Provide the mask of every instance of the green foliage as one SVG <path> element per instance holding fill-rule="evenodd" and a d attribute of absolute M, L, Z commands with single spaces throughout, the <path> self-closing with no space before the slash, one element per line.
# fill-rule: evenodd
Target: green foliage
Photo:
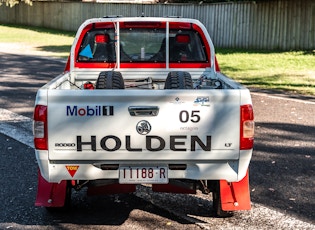
<path fill-rule="evenodd" d="M 13 7 L 21 2 L 23 2 L 28 5 L 32 6 L 32 0 L 0 0 L 0 7 L 3 3 L 4 4 L 9 7 Z"/>

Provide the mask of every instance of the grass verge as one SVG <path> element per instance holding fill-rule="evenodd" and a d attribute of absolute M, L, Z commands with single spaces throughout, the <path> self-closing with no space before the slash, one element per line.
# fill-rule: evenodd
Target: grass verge
<path fill-rule="evenodd" d="M 34 47 L 35 50 L 48 52 L 48 55 L 65 58 L 69 55 L 70 49 L 75 36 L 75 32 L 68 32 L 50 29 L 35 27 L 31 27 L 15 25 L 6 25 L 0 24 L 0 42 L 7 43 L 19 43 L 28 45 Z"/>
<path fill-rule="evenodd" d="M 315 51 L 289 51 L 285 52 L 279 51 L 280 52 L 270 51 L 254 51 L 221 49 L 217 49 L 217 58 L 222 72 L 232 78 L 249 87 L 277 90 L 284 90 L 293 93 L 308 95 L 315 95 Z"/>

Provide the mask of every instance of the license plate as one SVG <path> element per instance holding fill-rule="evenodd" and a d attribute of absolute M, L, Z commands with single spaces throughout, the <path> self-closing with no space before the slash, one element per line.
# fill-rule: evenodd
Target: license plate
<path fill-rule="evenodd" d="M 166 167 L 152 166 L 153 167 L 147 166 L 121 166 L 119 169 L 119 183 L 124 184 L 142 183 L 157 184 L 167 184 L 168 182 L 168 168 Z"/>

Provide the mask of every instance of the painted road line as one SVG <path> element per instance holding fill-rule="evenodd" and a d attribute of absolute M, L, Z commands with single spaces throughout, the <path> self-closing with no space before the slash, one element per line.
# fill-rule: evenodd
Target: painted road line
<path fill-rule="evenodd" d="M 9 111 L 10 110 L 2 109 L 0 107 L 0 133 L 1 133 L 10 137 L 32 148 L 34 148 L 33 140 L 32 127 L 33 120 L 29 118 Z"/>
<path fill-rule="evenodd" d="M 254 95 L 267 97 L 275 99 L 284 100 L 290 101 L 297 102 L 305 104 L 311 104 L 315 105 L 315 101 L 311 100 L 303 99 L 293 98 L 285 96 L 279 95 L 274 95 L 261 92 L 251 92 L 251 95 Z"/>

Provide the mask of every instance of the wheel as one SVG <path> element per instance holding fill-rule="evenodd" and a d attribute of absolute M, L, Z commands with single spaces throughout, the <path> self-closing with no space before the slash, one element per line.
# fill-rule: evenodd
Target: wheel
<path fill-rule="evenodd" d="M 165 86 L 164 89 L 192 89 L 193 87 L 192 79 L 190 73 L 181 71 L 172 71 L 174 72 L 169 72 L 165 82 Z"/>
<path fill-rule="evenodd" d="M 222 210 L 221 202 L 220 191 L 220 182 L 218 181 L 214 181 L 216 182 L 213 182 L 212 194 L 213 198 L 213 210 L 216 217 L 229 217 L 233 216 L 233 212 L 229 211 L 226 211 Z"/>
<path fill-rule="evenodd" d="M 100 73 L 98 78 L 96 82 L 96 89 L 124 89 L 124 81 L 120 72 L 110 71 L 105 71 Z"/>

